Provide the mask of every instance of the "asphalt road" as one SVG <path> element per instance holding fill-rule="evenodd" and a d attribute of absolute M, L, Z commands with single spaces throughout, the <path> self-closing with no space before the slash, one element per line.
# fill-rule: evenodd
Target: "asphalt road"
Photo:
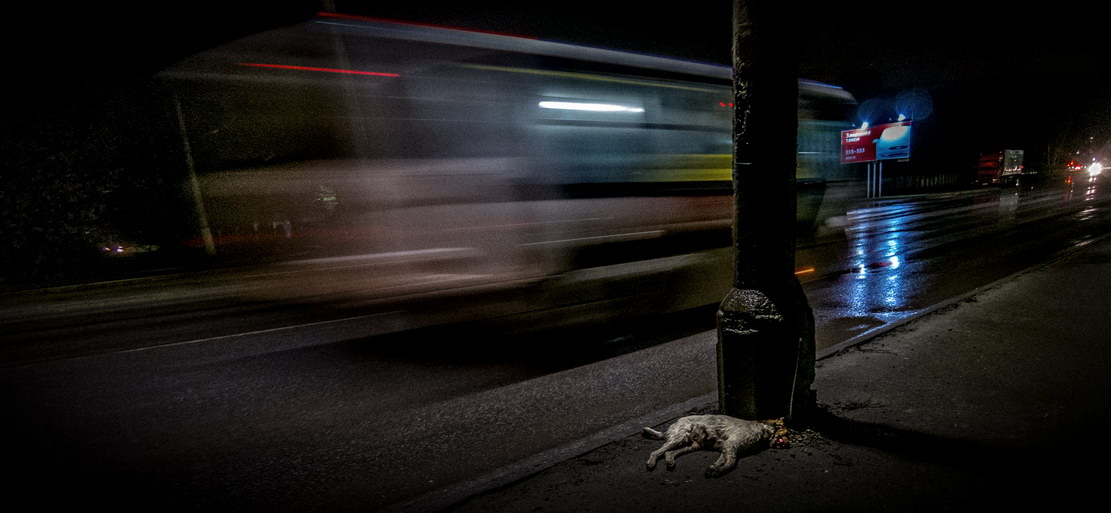
<path fill-rule="evenodd" d="M 191 297 L 190 291 L 210 288 L 217 275 L 199 275 L 115 285 L 111 292 L 68 289 L 8 300 L 4 309 L 0 375 L 10 467 L 17 470 L 9 500 L 27 499 L 34 508 L 105 506 L 116 510 L 285 511 L 433 510 L 473 491 L 503 483 L 706 402 L 716 391 L 712 308 L 594 327 L 502 336 L 478 329 L 450 328 L 376 334 L 369 326 L 388 324 L 392 310 L 346 302 L 244 300 L 234 283 L 221 283 L 225 293 Z M 798 250 L 800 275 L 815 312 L 820 351 L 912 315 L 1093 240 L 1111 227 L 1108 195 L 1084 184 L 1035 190 L 1006 189 L 886 199 L 855 205 Z"/>

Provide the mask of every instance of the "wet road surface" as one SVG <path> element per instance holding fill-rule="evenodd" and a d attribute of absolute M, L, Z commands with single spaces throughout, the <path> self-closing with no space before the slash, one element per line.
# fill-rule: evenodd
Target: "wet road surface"
<path fill-rule="evenodd" d="M 815 313 L 819 351 L 859 333 L 915 313 L 1042 262 L 1062 250 L 1084 245 L 1107 232 L 1105 196 L 1097 186 L 1082 183 L 1073 186 L 1035 190 L 1011 188 L 876 200 L 862 203 L 829 224 L 845 228 L 835 236 L 800 249 L 797 259 L 799 269 L 815 271 L 800 275 Z"/>

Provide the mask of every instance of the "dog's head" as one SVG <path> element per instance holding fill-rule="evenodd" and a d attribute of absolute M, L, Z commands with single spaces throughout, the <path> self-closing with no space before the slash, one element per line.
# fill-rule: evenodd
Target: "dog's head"
<path fill-rule="evenodd" d="M 790 432 L 786 426 L 785 419 L 781 417 L 781 418 L 763 421 L 774 429 L 774 431 L 769 443 L 770 447 L 780 449 L 788 448 L 790 444 L 788 436 Z"/>

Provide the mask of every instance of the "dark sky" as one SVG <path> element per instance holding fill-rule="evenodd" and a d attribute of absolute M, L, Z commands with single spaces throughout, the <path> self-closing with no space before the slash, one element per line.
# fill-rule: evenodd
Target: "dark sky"
<path fill-rule="evenodd" d="M 564 0 L 550 4 L 517 1 L 371 0 L 197 0 L 159 3 L 156 11 L 149 2 L 125 0 L 114 2 L 88 2 L 45 6 L 35 3 L 21 3 L 9 20 L 21 20 L 22 32 L 6 34 L 8 55 L 47 72 L 62 73 L 72 66 L 97 72 L 157 64 L 239 36 L 304 19 L 330 5 L 340 12 L 508 32 L 722 63 L 729 62 L 732 4 L 730 0 L 691 0 L 663 3 L 663 9 L 628 2 Z M 1071 68 L 1082 72 L 1107 47 L 1108 37 L 1097 32 L 1111 23 L 1073 0 L 1056 1 L 1035 10 L 971 1 L 934 0 L 900 8 L 863 2 L 801 2 L 795 25 L 785 28 L 798 34 L 805 75 L 828 75 L 832 81 L 867 78 L 897 82 L 980 81 L 1013 64 L 1032 74 Z"/>
<path fill-rule="evenodd" d="M 1099 13 L 1074 0 L 1044 3 L 1033 9 L 1010 2 L 936 0 L 913 2 L 801 2 L 795 23 L 788 27 L 798 38 L 801 76 L 844 86 L 861 101 L 885 106 L 910 89 L 926 93 L 933 101 L 933 116 L 918 125 L 931 130 L 937 145 L 949 145 L 948 137 L 961 137 L 960 143 L 953 145 L 956 160 L 968 158 L 968 154 L 1006 147 L 1025 148 L 1037 159 L 1051 145 L 1062 146 L 1093 135 L 1097 140 L 1111 141 L 1111 71 L 1105 49 L 1111 46 L 1111 19 L 1099 19 Z M 618 2 L 567 0 L 547 5 L 517 2 L 483 2 L 481 8 L 468 7 L 466 2 L 448 2 L 449 8 L 433 2 L 375 2 L 359 0 L 335 0 L 338 11 L 518 33 L 726 64 L 730 61 L 732 1 L 692 0 L 664 3 L 662 8 Z"/>
<path fill-rule="evenodd" d="M 788 28 L 798 35 L 802 76 L 843 86 L 862 100 L 888 100 L 911 88 L 929 93 L 934 101 L 934 119 L 950 128 L 977 125 L 985 146 L 1043 144 L 1046 140 L 1090 136 L 1111 141 L 1111 101 L 1106 90 L 1111 81 L 1105 50 L 1111 41 L 1098 27 L 1111 27 L 1111 20 L 1072 0 L 1038 4 L 1036 9 L 1018 7 L 1013 3 L 938 0 L 893 7 L 891 3 L 825 1 L 799 4 L 797 20 Z M 22 35 L 6 34 L 9 70 L 36 90 L 44 83 L 101 84 L 147 75 L 191 53 L 261 30 L 308 19 L 316 11 L 330 8 L 340 12 L 514 33 L 726 64 L 730 59 L 732 1 L 690 0 L 660 4 L 573 0 L 551 3 L 503 1 L 246 0 L 235 1 L 199 0 L 155 4 L 124 0 L 110 3 L 78 3 L 65 7 L 20 6 L 10 19 L 22 21 Z"/>

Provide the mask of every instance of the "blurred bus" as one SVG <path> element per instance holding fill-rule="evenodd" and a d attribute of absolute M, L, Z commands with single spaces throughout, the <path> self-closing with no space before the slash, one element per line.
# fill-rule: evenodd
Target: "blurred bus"
<path fill-rule="evenodd" d="M 437 307 L 466 312 L 412 314 L 398 324 L 403 328 L 435 322 L 563 311 L 556 319 L 605 318 L 625 312 L 669 311 L 718 302 L 731 283 L 732 152 L 732 74 L 728 67 L 541 40 L 399 22 L 323 14 L 306 23 L 255 35 L 185 60 L 162 74 L 174 91 L 200 193 L 198 202 L 218 254 L 305 270 L 289 288 L 396 303 L 413 298 L 474 298 L 477 291 L 498 296 L 489 302 L 437 303 Z M 801 80 L 798 170 L 800 225 L 814 224 L 826 182 L 848 178 L 839 163 L 839 134 L 855 99 L 839 87 Z"/>

